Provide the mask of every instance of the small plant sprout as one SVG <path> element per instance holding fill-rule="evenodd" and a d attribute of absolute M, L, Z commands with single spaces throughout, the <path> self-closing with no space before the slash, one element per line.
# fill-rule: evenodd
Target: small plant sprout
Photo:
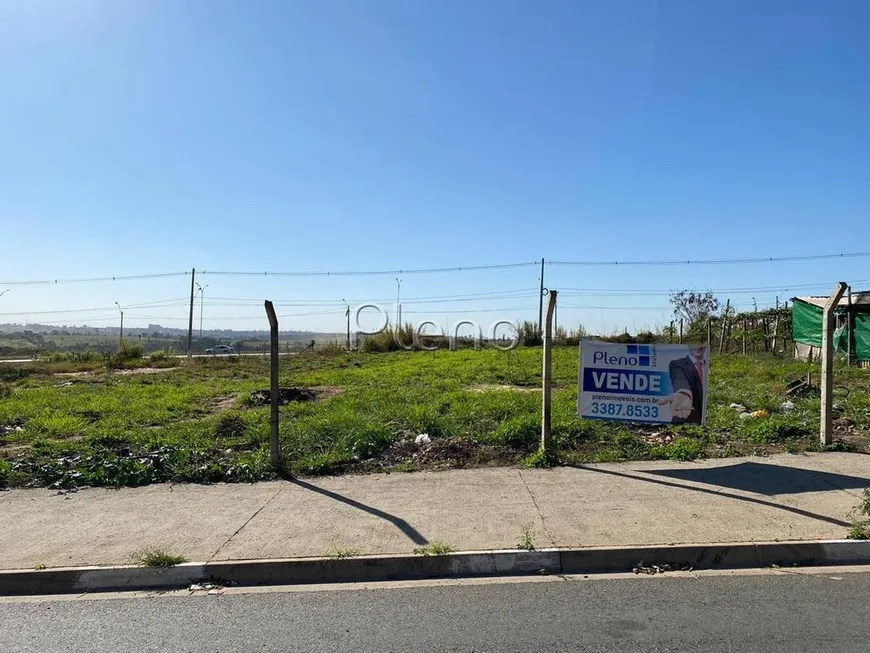
<path fill-rule="evenodd" d="M 445 555 L 454 552 L 455 548 L 449 543 L 436 541 L 424 546 L 414 548 L 413 553 L 417 555 L 430 556 L 436 556 Z"/>
<path fill-rule="evenodd" d="M 847 539 L 864 540 L 870 540 L 870 488 L 865 488 L 863 492 L 863 497 L 861 502 L 853 511 L 854 517 L 852 525 L 847 535 Z"/>
<path fill-rule="evenodd" d="M 535 542 L 536 532 L 533 524 L 530 522 L 523 525 L 521 529 L 521 535 L 519 543 L 517 544 L 517 548 L 524 550 L 531 551 L 536 549 Z"/>
<path fill-rule="evenodd" d="M 161 568 L 172 567 L 186 562 L 186 559 L 182 556 L 170 553 L 164 550 L 158 549 L 147 549 L 137 554 L 134 558 L 139 565 L 146 567 Z"/>

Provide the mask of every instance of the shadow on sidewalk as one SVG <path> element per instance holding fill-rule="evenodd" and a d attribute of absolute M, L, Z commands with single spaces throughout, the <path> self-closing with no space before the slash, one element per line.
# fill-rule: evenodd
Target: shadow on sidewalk
<path fill-rule="evenodd" d="M 762 499 L 734 494 L 727 492 L 687 485 L 679 483 L 655 479 L 627 473 L 579 465 L 574 467 L 581 470 L 620 477 L 659 485 L 708 494 L 718 497 L 728 498 L 782 510 L 813 519 L 848 528 L 853 524 L 849 522 L 819 514 L 791 506 L 780 504 Z"/>
<path fill-rule="evenodd" d="M 835 489 L 862 489 L 870 486 L 870 479 L 856 477 L 835 473 L 816 471 L 755 462 L 742 462 L 737 464 L 711 468 L 683 468 L 667 470 L 648 470 L 644 473 L 688 481 L 704 483 L 766 495 L 774 495 L 824 491 Z"/>
<path fill-rule="evenodd" d="M 287 481 L 300 487 L 330 498 L 363 511 L 367 513 L 385 520 L 391 523 L 404 533 L 406 536 L 416 544 L 422 546 L 428 544 L 428 540 L 405 520 L 332 491 L 317 486 L 297 478 L 292 478 Z"/>

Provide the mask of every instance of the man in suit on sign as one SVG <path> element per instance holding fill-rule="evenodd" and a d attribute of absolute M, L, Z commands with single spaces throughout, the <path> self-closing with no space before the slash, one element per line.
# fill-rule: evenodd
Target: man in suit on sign
<path fill-rule="evenodd" d="M 692 346 L 688 356 L 672 361 L 669 365 L 669 372 L 673 394 L 658 401 L 661 406 L 667 405 L 671 406 L 672 416 L 671 422 L 676 424 L 687 423 L 701 424 L 704 402 L 704 395 L 705 347 Z"/>

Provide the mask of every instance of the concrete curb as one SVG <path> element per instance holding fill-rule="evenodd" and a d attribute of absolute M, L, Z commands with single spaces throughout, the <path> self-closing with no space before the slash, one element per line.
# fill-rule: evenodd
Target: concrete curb
<path fill-rule="evenodd" d="M 870 541 L 829 540 L 818 541 L 650 546 L 466 552 L 437 556 L 401 555 L 396 556 L 380 555 L 340 559 L 306 558 L 188 563 L 169 568 L 148 568 L 132 566 L 60 568 L 47 570 L 0 571 L 0 595 L 57 594 L 133 590 L 164 590 L 182 588 L 194 582 L 212 581 L 243 586 L 432 579 L 436 578 L 525 575 L 534 574 L 589 574 L 631 571 L 637 564 L 687 566 L 696 569 L 730 569 L 801 565 L 870 564 Z"/>

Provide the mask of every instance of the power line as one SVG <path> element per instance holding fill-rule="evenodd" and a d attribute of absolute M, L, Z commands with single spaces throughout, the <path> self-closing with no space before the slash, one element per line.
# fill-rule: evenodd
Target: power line
<path fill-rule="evenodd" d="M 538 261 L 496 264 L 446 267 L 374 270 L 316 271 L 280 271 L 272 272 L 209 270 L 202 270 L 200 274 L 213 275 L 254 277 L 258 276 L 291 277 L 318 277 L 375 276 L 446 273 L 523 268 L 538 266 Z M 839 253 L 772 257 L 666 260 L 608 261 L 581 260 L 577 261 L 546 261 L 548 266 L 577 266 L 590 267 L 613 266 L 672 266 L 695 265 L 721 265 L 796 262 L 823 260 L 870 257 L 870 252 Z M 0 281 L 0 285 L 10 286 L 31 285 L 44 285 L 127 281 L 188 276 L 189 271 L 130 275 L 118 275 L 98 277 Z"/>
<path fill-rule="evenodd" d="M 420 274 L 458 272 L 504 269 L 526 267 L 537 265 L 534 261 L 513 263 L 436 268 L 399 269 L 385 270 L 333 271 L 289 271 L 281 272 L 223 271 L 203 270 L 200 274 L 205 274 L 229 276 L 265 276 L 288 277 L 373 276 Z"/>
<path fill-rule="evenodd" d="M 188 275 L 190 272 L 170 272 L 166 273 L 158 273 L 134 275 L 84 278 L 70 279 L 64 279 L 9 281 L 0 281 L 0 285 L 6 286 L 35 285 L 47 285 L 77 283 L 85 283 L 115 281 L 124 281 L 163 278 L 176 277 Z"/>
<path fill-rule="evenodd" d="M 859 252 L 855 253 L 824 254 L 797 256 L 721 259 L 671 260 L 625 261 L 546 261 L 549 266 L 584 266 L 588 267 L 599 266 L 671 266 L 694 265 L 720 265 L 766 263 L 792 262 L 835 259 L 840 258 L 853 258 L 870 257 L 870 252 Z"/>
<path fill-rule="evenodd" d="M 463 295 L 449 295 L 402 299 L 401 305 L 413 305 L 417 304 L 509 300 L 537 297 L 536 289 L 523 289 L 518 291 L 497 291 L 489 293 L 483 293 Z M 345 306 L 341 300 L 316 300 L 306 301 L 273 299 L 274 305 L 293 306 Z M 232 306 L 230 305 L 261 305 L 264 300 L 252 298 L 232 298 L 216 297 L 212 299 L 212 305 Z M 347 301 L 352 305 L 369 303 L 392 304 L 396 298 L 377 298 L 375 299 L 352 299 Z"/>
<path fill-rule="evenodd" d="M 59 314 L 71 314 L 97 312 L 112 310 L 115 306 L 109 307 L 104 306 L 102 307 L 34 311 L 10 312 L 0 313 L 0 317 L 11 316 L 50 315 Z M 138 304 L 125 305 L 125 309 L 140 309 L 157 308 L 186 305 L 187 304 L 176 299 L 171 300 L 162 300 Z"/>
<path fill-rule="evenodd" d="M 604 289 L 582 288 L 569 288 L 561 287 L 560 296 L 570 296 L 574 297 L 587 296 L 591 297 L 611 295 L 616 296 L 671 296 L 676 290 L 628 289 Z M 837 282 L 819 282 L 821 283 L 786 285 L 749 287 L 709 289 L 712 293 L 721 295 L 734 294 L 747 294 L 767 292 L 776 292 L 780 294 L 787 294 L 793 291 L 832 286 Z M 869 279 L 861 279 L 850 282 L 854 284 L 870 283 Z"/>

